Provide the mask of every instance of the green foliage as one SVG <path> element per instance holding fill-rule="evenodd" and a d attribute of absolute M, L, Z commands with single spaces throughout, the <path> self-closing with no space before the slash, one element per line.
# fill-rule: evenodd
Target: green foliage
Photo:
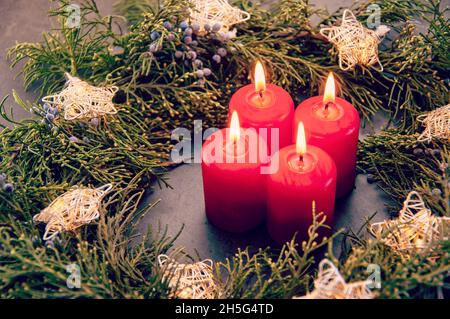
<path fill-rule="evenodd" d="M 55 17 L 56 23 L 52 32 L 43 33 L 42 43 L 19 43 L 7 53 L 12 62 L 12 67 L 22 61 L 26 62 L 20 74 L 24 75 L 25 89 L 39 89 L 41 97 L 50 92 L 54 92 L 61 88 L 65 82 L 64 74 L 68 72 L 73 75 L 87 79 L 104 81 L 107 70 L 100 70 L 94 67 L 97 58 L 106 54 L 109 43 L 120 36 L 113 30 L 118 18 L 110 16 L 104 17 L 100 15 L 96 3 L 92 0 L 84 1 L 80 11 L 80 28 L 72 27 L 68 23 L 71 13 L 69 9 L 70 1 L 61 0 L 57 8 L 49 12 L 49 17 Z"/>
<path fill-rule="evenodd" d="M 397 212 L 410 190 L 417 190 L 422 194 L 429 207 L 437 214 L 450 215 L 450 191 L 449 187 L 450 177 L 450 154 L 448 141 L 438 141 L 431 144 L 422 144 L 417 141 L 419 134 L 408 134 L 396 129 L 384 131 L 376 135 L 370 136 L 360 143 L 358 165 L 360 172 L 372 174 L 375 181 L 381 182 L 382 188 L 393 200 L 396 204 L 394 208 Z"/>

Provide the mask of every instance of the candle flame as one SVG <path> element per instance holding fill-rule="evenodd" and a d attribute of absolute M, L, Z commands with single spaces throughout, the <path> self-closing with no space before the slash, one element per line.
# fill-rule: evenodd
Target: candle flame
<path fill-rule="evenodd" d="M 326 104 L 332 102 L 330 103 L 334 103 L 335 99 L 335 82 L 334 77 L 332 72 L 330 72 L 327 79 L 326 83 L 325 90 L 323 98 L 323 103 Z"/>
<path fill-rule="evenodd" d="M 255 67 L 254 73 L 255 87 L 256 92 L 264 92 L 266 89 L 266 85 L 264 68 L 261 62 L 259 61 L 257 61 Z"/>
<path fill-rule="evenodd" d="M 240 126 L 239 119 L 238 115 L 236 111 L 233 111 L 231 119 L 229 136 L 231 141 L 233 141 L 235 144 L 240 138 Z"/>
<path fill-rule="evenodd" d="M 306 152 L 306 139 L 304 126 L 302 122 L 300 121 L 298 125 L 296 143 L 296 152 L 301 156 L 303 156 Z"/>

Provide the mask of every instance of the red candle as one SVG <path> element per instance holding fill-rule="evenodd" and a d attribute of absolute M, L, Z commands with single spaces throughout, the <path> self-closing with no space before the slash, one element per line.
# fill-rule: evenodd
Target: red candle
<path fill-rule="evenodd" d="M 351 192 L 354 186 L 356 173 L 356 163 L 358 138 L 360 121 L 358 112 L 350 103 L 341 98 L 335 98 L 335 86 L 333 74 L 331 72 L 327 80 L 324 96 L 318 96 L 307 99 L 298 106 L 295 112 L 295 122 L 296 126 L 301 120 L 304 123 L 308 144 L 316 146 L 324 150 L 334 159 L 337 169 L 337 198 L 341 197 Z"/>
<path fill-rule="evenodd" d="M 333 219 L 336 185 L 336 166 L 330 156 L 318 147 L 306 145 L 303 123 L 299 124 L 296 144 L 284 148 L 279 151 L 279 168 L 277 172 L 268 176 L 267 185 L 267 227 L 272 238 L 281 244 L 292 239 L 293 235 L 297 233 L 296 239 L 300 241 L 307 238 L 307 231 L 313 220 L 313 200 L 316 206 L 316 213 L 323 212 L 327 217 L 327 224 L 331 224 Z"/>
<path fill-rule="evenodd" d="M 265 175 L 261 174 L 261 167 L 268 162 L 266 158 L 267 150 L 266 142 L 259 137 L 253 129 L 244 130 L 239 127 L 239 120 L 236 112 L 234 112 L 231 121 L 230 129 L 222 129 L 212 134 L 204 143 L 202 149 L 202 172 L 206 214 L 210 222 L 221 229 L 232 232 L 242 232 L 247 231 L 257 226 L 264 220 L 266 212 L 266 202 Z"/>
<path fill-rule="evenodd" d="M 294 110 L 294 103 L 289 93 L 280 87 L 273 84 L 266 85 L 264 69 L 259 60 L 256 64 L 254 74 L 255 84 L 250 84 L 238 90 L 232 97 L 229 104 L 229 110 L 228 117 L 230 118 L 234 110 L 238 112 L 241 122 L 242 128 L 255 128 L 260 135 L 268 142 L 268 149 L 270 154 L 274 153 L 281 148 L 291 144 L 291 137 L 293 128 Z M 276 128 L 278 131 L 278 139 L 276 135 Z M 263 129 L 263 128 L 267 129 L 267 134 Z"/>

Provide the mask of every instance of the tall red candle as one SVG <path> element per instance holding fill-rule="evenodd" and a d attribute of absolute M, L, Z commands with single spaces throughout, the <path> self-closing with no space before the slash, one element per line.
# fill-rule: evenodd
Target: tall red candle
<path fill-rule="evenodd" d="M 334 162 L 328 154 L 316 146 L 306 146 L 303 125 L 299 124 L 297 143 L 279 150 L 279 168 L 277 172 L 268 176 L 267 185 L 267 227 L 272 238 L 281 244 L 292 239 L 293 235 L 297 233 L 296 239 L 300 241 L 307 238 L 307 231 L 313 220 L 313 200 L 316 206 L 316 213 L 323 212 L 327 217 L 327 224 L 331 224 L 333 220 L 336 185 L 336 167 Z"/>
<path fill-rule="evenodd" d="M 259 137 L 254 130 L 247 130 L 239 128 L 237 113 L 233 113 L 230 130 L 222 129 L 212 134 L 204 143 L 202 149 L 202 173 L 206 215 L 211 223 L 224 230 L 232 232 L 242 232 L 247 231 L 257 226 L 264 220 L 266 212 L 266 200 L 265 175 L 261 174 L 261 166 L 268 164 L 267 155 L 266 142 Z"/>
<path fill-rule="evenodd" d="M 353 190 L 356 174 L 357 147 L 360 121 L 358 112 L 350 103 L 343 99 L 335 97 L 334 78 L 331 72 L 327 82 L 324 96 L 318 96 L 307 99 L 298 106 L 295 112 L 295 122 L 296 126 L 301 120 L 304 123 L 308 144 L 316 146 L 324 150 L 334 159 L 337 169 L 337 187 L 336 194 L 338 198 L 347 194 Z"/>
<path fill-rule="evenodd" d="M 293 127 L 294 111 L 294 103 L 289 93 L 280 87 L 273 84 L 266 84 L 264 70 L 261 63 L 257 61 L 254 73 L 255 83 L 243 87 L 233 94 L 229 104 L 229 112 L 228 114 L 229 120 L 234 110 L 238 112 L 240 119 L 242 128 L 255 128 L 259 134 L 263 136 L 268 143 L 268 149 L 271 155 L 277 150 L 290 144 Z M 270 129 L 278 129 L 279 138 L 277 140 Z M 264 136 L 262 128 L 267 128 L 267 134 Z"/>

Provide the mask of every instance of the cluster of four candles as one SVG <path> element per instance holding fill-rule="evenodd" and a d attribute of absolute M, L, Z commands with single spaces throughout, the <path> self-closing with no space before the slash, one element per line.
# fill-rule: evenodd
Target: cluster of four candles
<path fill-rule="evenodd" d="M 266 219 L 269 233 L 276 242 L 283 243 L 297 233 L 297 239 L 304 239 L 313 218 L 312 213 L 313 201 L 317 212 L 325 212 L 329 224 L 333 219 L 335 197 L 342 197 L 353 189 L 355 177 L 356 156 L 359 126 L 359 115 L 355 108 L 345 100 L 335 97 L 334 80 L 332 74 L 328 77 L 324 95 L 307 99 L 294 110 L 294 103 L 291 97 L 284 89 L 272 84 L 266 85 L 263 66 L 258 62 L 255 68 L 255 82 L 240 89 L 232 96 L 229 107 L 230 128 L 217 131 L 206 140 L 202 149 L 202 171 L 206 214 L 211 223 L 222 229 L 233 232 L 242 232 L 252 229 Z M 263 166 L 269 162 L 265 172 Z"/>

